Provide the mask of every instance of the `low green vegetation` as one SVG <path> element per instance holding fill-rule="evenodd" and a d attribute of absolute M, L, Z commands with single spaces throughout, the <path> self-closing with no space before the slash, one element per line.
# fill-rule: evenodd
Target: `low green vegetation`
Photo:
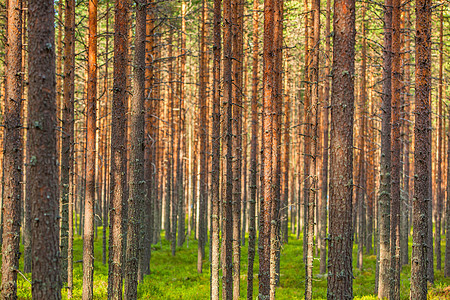
<path fill-rule="evenodd" d="M 143 282 L 139 286 L 139 299 L 209 299 L 209 262 L 205 262 L 203 274 L 198 274 L 196 270 L 197 252 L 197 243 L 191 236 L 182 248 L 177 248 L 176 256 L 172 258 L 169 241 L 164 240 L 164 233 L 162 243 L 152 246 L 151 270 L 152 274 L 145 277 Z M 302 239 L 298 240 L 292 235 L 288 244 L 283 246 L 281 257 L 281 264 L 280 285 L 277 290 L 277 299 L 304 299 L 304 292 L 305 268 L 302 256 Z M 357 270 L 354 264 L 354 278 L 353 288 L 355 299 L 367 300 L 376 299 L 374 291 L 376 255 L 364 255 L 363 271 Z M 95 245 L 94 299 L 107 299 L 107 286 L 108 266 L 102 264 L 102 231 L 99 227 Z M 81 299 L 82 287 L 82 239 L 77 235 L 74 242 L 74 299 Z M 444 278 L 443 271 L 435 270 L 435 286 L 430 286 L 429 299 L 450 299 L 450 278 Z M 313 294 L 315 299 L 326 299 L 327 280 L 325 275 L 318 274 L 319 266 L 319 259 L 314 259 L 314 267 Z M 18 280 L 18 299 L 31 299 L 31 274 L 20 274 Z M 247 276 L 247 239 L 246 245 L 242 247 L 241 280 L 241 297 L 246 298 Z M 410 267 L 404 265 L 401 276 L 401 299 L 409 299 L 410 277 Z M 257 282 L 258 256 L 255 260 L 255 270 L 254 291 L 257 292 Z M 353 260 L 356 264 L 356 247 L 355 245 Z M 66 290 L 63 290 L 63 300 L 67 297 Z M 208 257 L 209 250 L 207 246 L 206 251 Z M 23 264 L 21 260 L 21 268 L 23 271 Z"/>

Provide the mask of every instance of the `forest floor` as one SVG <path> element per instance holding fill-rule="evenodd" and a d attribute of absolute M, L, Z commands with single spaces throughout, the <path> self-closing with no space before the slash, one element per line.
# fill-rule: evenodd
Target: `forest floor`
<path fill-rule="evenodd" d="M 209 299 L 209 277 L 210 267 L 209 262 L 205 261 L 202 274 L 198 274 L 196 270 L 197 254 L 197 241 L 191 239 L 182 247 L 177 249 L 176 256 L 172 257 L 169 242 L 164 239 L 164 232 L 161 233 L 162 243 L 152 246 L 151 265 L 151 272 L 138 287 L 139 299 Z M 276 291 L 277 299 L 304 299 L 305 269 L 302 257 L 302 237 L 299 241 L 291 234 L 288 244 L 283 247 L 281 254 L 281 267 L 280 284 Z M 354 273 L 353 290 L 355 298 L 363 300 L 376 299 L 374 292 L 376 255 L 364 255 L 363 270 L 356 269 L 356 244 L 353 253 Z M 107 299 L 107 286 L 108 266 L 102 263 L 102 231 L 99 226 L 95 243 L 94 299 Z M 82 240 L 80 236 L 76 235 L 74 243 L 74 299 L 81 299 L 82 285 Z M 435 270 L 435 285 L 429 288 L 429 299 L 450 299 L 450 278 L 444 278 L 442 270 Z M 319 258 L 314 260 L 313 299 L 326 299 L 327 278 L 319 273 Z M 18 299 L 31 299 L 31 274 L 24 274 L 18 277 Z M 246 243 L 242 248 L 241 267 L 241 298 L 246 298 L 247 280 L 247 259 L 248 249 L 247 238 Z M 401 275 L 401 299 L 409 299 L 410 277 L 410 266 L 404 266 Z M 257 292 L 258 255 L 255 259 L 254 291 Z M 66 299 L 66 291 L 63 291 L 63 299 Z M 19 268 L 23 270 L 23 259 Z M 208 258 L 209 249 L 207 246 L 206 253 Z M 440 252 L 444 255 L 444 246 Z"/>

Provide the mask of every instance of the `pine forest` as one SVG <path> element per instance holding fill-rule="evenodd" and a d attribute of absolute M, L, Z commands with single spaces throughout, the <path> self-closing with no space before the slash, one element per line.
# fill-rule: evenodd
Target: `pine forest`
<path fill-rule="evenodd" d="M 375 299 L 404 300 L 450 299 L 450 1 L 444 0 L 8 0 L 0 0 L 0 196 L 1 300 L 106 299 L 110 300 L 161 299 L 265 300 L 284 299 Z"/>

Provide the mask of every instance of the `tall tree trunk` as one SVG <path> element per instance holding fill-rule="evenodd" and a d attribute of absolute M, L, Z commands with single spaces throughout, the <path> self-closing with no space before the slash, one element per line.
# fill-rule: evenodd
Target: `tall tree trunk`
<path fill-rule="evenodd" d="M 323 240 L 320 245 L 320 273 L 323 274 L 326 272 L 326 259 L 327 255 L 326 248 L 327 219 L 328 195 L 328 172 L 329 126 L 329 112 L 328 110 L 330 94 L 330 87 L 331 57 L 330 35 L 331 7 L 331 0 L 327 0 L 326 17 L 326 30 L 325 34 L 326 42 L 326 47 L 325 52 L 327 57 L 326 61 L 326 65 L 324 91 L 324 99 L 322 111 L 323 144 L 322 170 L 321 194 L 322 200 L 319 207 L 320 221 L 319 238 Z"/>
<path fill-rule="evenodd" d="M 403 225 L 400 231 L 401 235 L 401 264 L 404 265 L 409 264 L 409 253 L 408 241 L 410 230 L 411 192 L 410 193 L 411 187 L 410 182 L 411 178 L 410 155 L 411 140 L 410 119 L 411 110 L 410 91 L 410 37 L 409 33 L 410 13 L 410 4 L 406 2 L 404 10 L 404 39 L 403 37 L 405 47 L 403 51 L 404 55 L 403 57 L 404 73 L 404 105 L 403 103 L 404 111 L 403 124 L 404 134 L 404 162 L 403 164 L 404 168 L 403 172 L 404 180 L 403 178 L 404 186 L 404 198 L 402 204 L 402 209 Z"/>
<path fill-rule="evenodd" d="M 137 299 L 138 271 L 138 264 L 141 259 L 143 245 L 140 242 L 142 234 L 142 209 L 144 200 L 146 197 L 146 187 L 144 177 L 144 128 L 145 124 L 144 117 L 145 87 L 145 50 L 146 32 L 147 0 L 141 0 L 136 3 L 136 23 L 135 46 L 135 53 L 133 70 L 134 90 L 129 110 L 130 114 L 130 161 L 129 170 L 130 174 L 129 183 L 128 214 L 127 223 L 128 221 L 124 284 L 124 291 L 125 299 Z"/>
<path fill-rule="evenodd" d="M 390 248 L 390 212 L 391 190 L 391 94 L 391 85 L 392 27 L 392 0 L 385 0 L 384 23 L 383 79 L 382 100 L 382 127 L 381 132 L 380 189 L 378 202 L 379 242 L 379 256 L 377 253 L 377 263 L 379 264 L 378 285 L 378 297 L 382 299 L 388 297 L 389 289 Z"/>
<path fill-rule="evenodd" d="M 223 206 L 222 210 L 223 214 L 223 233 L 222 237 L 223 249 L 223 261 L 222 272 L 223 276 L 222 280 L 223 286 L 223 299 L 228 300 L 233 298 L 232 258 L 232 245 L 233 217 L 232 213 L 233 191 L 233 137 L 232 127 L 233 117 L 232 113 L 233 109 L 232 54 L 232 48 L 233 44 L 232 35 L 232 2 L 237 0 L 223 0 L 224 32 L 223 44 L 224 54 L 223 71 L 224 93 L 224 98 L 223 102 L 226 103 L 226 122 L 224 128 L 226 144 L 224 146 L 226 153 L 226 161 L 225 165 L 226 177 L 224 181 L 225 189 L 225 196 L 223 199 Z"/>
<path fill-rule="evenodd" d="M 179 112 L 180 118 L 179 123 L 180 121 L 181 155 L 185 155 L 186 151 L 185 150 L 187 142 L 185 140 L 186 135 L 185 116 L 186 112 L 184 107 L 186 102 L 185 95 L 185 84 L 186 62 L 186 5 L 185 1 L 182 1 L 181 6 L 181 17 L 180 48 L 180 81 L 180 108 Z M 185 232 L 185 196 L 183 176 L 185 167 L 184 158 L 179 155 L 180 167 L 178 172 L 179 182 L 178 188 L 179 190 L 179 209 L 178 238 L 177 243 L 180 248 L 183 245 L 186 237 Z"/>
<path fill-rule="evenodd" d="M 361 68 L 360 95 L 360 117 L 359 150 L 360 154 L 359 155 L 360 161 L 359 161 L 357 194 L 358 224 L 358 251 L 357 266 L 361 271 L 363 268 L 363 248 L 366 243 L 365 224 L 366 218 L 365 211 L 366 195 L 367 197 L 366 188 L 366 147 L 365 143 L 366 137 L 366 62 L 366 4 L 363 2 L 362 13 L 362 22 L 361 26 L 362 36 Z"/>
<path fill-rule="evenodd" d="M 61 264 L 61 274 L 67 274 L 61 278 L 66 278 L 68 289 L 68 298 L 73 290 L 73 195 L 69 192 L 72 186 L 73 178 L 74 142 L 74 95 L 75 87 L 74 83 L 75 75 L 75 0 L 66 0 L 65 15 L 64 54 L 65 59 L 64 64 L 63 102 L 63 122 L 61 148 L 62 157 L 61 162 L 61 201 L 62 208 L 61 237 L 66 237 L 67 248 L 66 249 L 67 253 L 63 253 L 63 257 L 68 257 L 64 268 L 64 263 Z M 65 240 L 61 238 L 61 245 Z"/>
<path fill-rule="evenodd" d="M 219 300 L 219 287 L 220 281 L 219 277 L 220 263 L 220 240 L 219 236 L 220 226 L 220 161 L 220 134 L 221 130 L 220 101 L 221 49 L 221 0 L 214 0 L 214 7 L 213 32 L 214 35 L 213 57 L 213 97 L 212 101 L 213 106 L 212 117 L 212 155 L 211 192 L 212 217 L 211 261 L 211 292 L 210 296 L 212 300 Z"/>
<path fill-rule="evenodd" d="M 435 224 L 435 236 L 436 266 L 438 270 L 441 270 L 441 222 L 442 218 L 443 204 L 444 192 L 442 188 L 442 178 L 443 176 L 442 171 L 443 143 L 443 123 L 442 125 L 443 113 L 442 105 L 443 99 L 443 8 L 440 11 L 439 24 L 440 22 L 439 33 L 439 69 L 438 102 L 438 147 L 437 176 L 437 190 L 436 188 L 437 194 L 437 201 Z"/>
<path fill-rule="evenodd" d="M 312 0 L 312 21 L 313 25 L 312 46 L 310 53 L 309 80 L 308 84 L 310 87 L 310 103 L 307 114 L 309 114 L 307 127 L 308 126 L 309 143 L 311 143 L 312 148 L 310 153 L 305 152 L 306 155 L 310 155 L 311 159 L 309 163 L 308 186 L 309 184 L 308 196 L 308 204 L 307 209 L 308 223 L 306 232 L 307 234 L 307 250 L 305 284 L 306 282 L 305 293 L 305 299 L 312 299 L 313 258 L 314 236 L 314 217 L 318 177 L 317 176 L 316 159 L 318 151 L 317 138 L 318 140 L 318 123 L 319 117 L 318 113 L 319 89 L 319 62 L 320 28 L 320 0 Z"/>
<path fill-rule="evenodd" d="M 272 139 L 274 130 L 273 126 L 276 100 L 275 77 L 275 62 L 276 40 L 274 36 L 276 27 L 276 6 L 277 4 L 275 0 L 264 0 L 264 27 L 263 68 L 263 93 L 262 116 L 262 140 L 261 185 L 262 199 L 260 216 L 259 253 L 259 298 L 265 299 L 269 299 L 271 287 L 270 273 L 271 246 L 272 248 L 271 234 L 273 215 L 272 207 L 275 200 L 275 195 L 273 185 L 275 182 L 273 166 L 273 151 L 276 151 L 276 140 Z"/>
<path fill-rule="evenodd" d="M 253 299 L 253 269 L 256 250 L 255 251 L 256 237 L 256 204 L 258 200 L 256 196 L 257 188 L 257 173 L 258 129 L 258 82 L 259 48 L 259 18 L 258 13 L 259 7 L 259 0 L 253 0 L 253 11 L 252 15 L 253 19 L 253 38 L 252 85 L 251 108 L 252 113 L 251 130 L 252 134 L 251 138 L 250 179 L 249 225 L 248 261 L 247 288 L 247 299 L 249 300 Z"/>
<path fill-rule="evenodd" d="M 232 113 L 233 119 L 232 129 L 233 135 L 233 205 L 232 211 L 233 217 L 233 236 L 232 240 L 233 256 L 233 299 L 239 299 L 240 295 L 240 278 L 241 238 L 240 232 L 241 224 L 241 218 L 242 186 L 241 182 L 242 152 L 242 109 L 243 71 L 243 12 L 244 4 L 242 0 L 232 0 L 232 34 L 233 44 L 232 49 L 233 63 L 232 61 L 233 103 Z"/>
<path fill-rule="evenodd" d="M 400 299 L 400 205 L 401 201 L 400 184 L 400 130 L 401 126 L 400 117 L 400 100 L 402 87 L 401 82 L 400 38 L 401 0 L 393 0 L 392 25 L 392 63 L 391 82 L 392 96 L 391 105 L 392 109 L 391 128 L 391 191 L 390 226 L 390 256 L 391 260 L 390 269 L 391 276 L 389 285 L 390 287 L 389 294 L 389 298 L 393 300 Z"/>
<path fill-rule="evenodd" d="M 207 96 L 207 84 L 206 77 L 208 70 L 207 71 L 206 46 L 206 32 L 207 12 L 206 1 L 202 0 L 201 6 L 200 23 L 200 41 L 199 46 L 200 50 L 199 63 L 199 97 L 198 102 L 200 113 L 199 123 L 200 153 L 200 172 L 199 213 L 199 228 L 198 249 L 197 272 L 200 273 L 202 272 L 203 261 L 205 252 L 205 246 L 207 239 L 207 234 L 205 229 L 207 226 L 205 215 L 207 214 L 207 188 L 206 184 L 207 180 L 207 142 L 208 128 L 206 127 L 207 117 L 207 104 L 206 100 Z"/>
<path fill-rule="evenodd" d="M 353 75 L 355 71 L 354 62 L 355 32 L 355 0 L 339 0 L 334 2 L 334 29 L 333 66 L 331 109 L 330 171 L 330 217 L 329 240 L 328 287 L 327 294 L 329 299 L 353 299 L 352 281 L 353 277 L 352 270 L 352 200 L 353 136 L 354 88 Z"/>
<path fill-rule="evenodd" d="M 142 225 L 143 233 L 141 237 L 142 247 L 141 259 L 139 265 L 140 272 L 137 274 L 141 276 L 150 274 L 151 244 L 153 240 L 154 230 L 154 219 L 156 215 L 155 211 L 156 193 L 156 149 L 157 139 L 156 141 L 158 117 L 156 110 L 158 106 L 155 96 L 154 76 L 155 46 L 154 33 L 155 35 L 154 16 L 155 2 L 149 1 L 147 5 L 146 20 L 145 69 L 145 91 L 144 95 L 145 99 L 145 123 L 144 166 L 144 179 L 146 182 L 146 196 L 143 201 L 142 208 L 145 213 L 142 219 Z M 137 278 L 140 281 L 144 278 Z"/>
<path fill-rule="evenodd" d="M 86 145 L 86 193 L 84 211 L 83 257 L 83 291 L 82 295 L 84 300 L 93 299 L 93 293 L 94 253 L 94 219 L 95 187 L 95 181 L 96 133 L 96 113 L 97 91 L 97 0 L 89 0 L 89 16 L 88 20 L 89 24 L 88 47 L 88 71 L 87 94 L 87 105 L 86 128 L 87 132 Z"/>
<path fill-rule="evenodd" d="M 430 105 L 431 75 L 431 0 L 416 0 L 416 33 L 415 78 L 416 82 L 415 103 L 415 149 L 414 153 L 415 173 L 414 191 L 415 199 L 413 202 L 413 241 L 411 263 L 411 299 L 415 299 L 422 300 L 427 299 L 427 282 L 428 220 L 431 216 L 428 204 L 431 200 L 430 190 L 429 161 L 431 154 L 431 109 Z"/>
<path fill-rule="evenodd" d="M 112 113 L 111 130 L 111 168 L 110 189 L 111 193 L 109 217 L 110 217 L 109 232 L 109 244 L 108 299 L 118 300 L 122 299 L 123 266 L 124 240 L 124 198 L 126 179 L 126 128 L 127 88 L 126 81 L 127 77 L 128 47 L 128 32 L 129 20 L 128 16 L 129 4 L 129 0 L 115 2 L 114 46 L 114 71 Z"/>
<path fill-rule="evenodd" d="M 28 116 L 29 124 L 33 124 L 29 129 L 29 141 L 30 145 L 29 160 L 29 170 L 32 236 L 32 269 L 33 273 L 32 296 L 36 299 L 61 299 L 61 292 L 59 260 L 59 208 L 58 177 L 56 137 L 57 118 L 56 114 L 55 65 L 55 37 L 54 18 L 55 14 L 53 1 L 29 0 L 28 4 L 29 14 L 29 24 L 28 28 L 29 38 L 28 48 L 29 52 L 29 91 L 28 95 L 29 107 Z"/>
<path fill-rule="evenodd" d="M 22 61 L 22 0 L 9 0 L 7 4 L 7 34 L 6 65 L 5 116 L 5 120 L 3 168 L 3 204 L 2 210 L 3 214 L 2 251 L 2 274 L 1 295 L 2 299 L 17 299 L 17 274 L 19 270 L 20 246 L 20 226 L 22 195 L 22 190 L 23 138 L 21 121 L 23 84 Z"/>

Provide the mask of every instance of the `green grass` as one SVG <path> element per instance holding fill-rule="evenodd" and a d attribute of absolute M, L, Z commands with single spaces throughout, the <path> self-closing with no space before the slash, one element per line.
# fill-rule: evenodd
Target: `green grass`
<path fill-rule="evenodd" d="M 197 242 L 191 238 L 183 247 L 177 249 L 176 256 L 172 258 L 169 242 L 164 239 L 164 234 L 161 234 L 163 243 L 152 246 L 151 272 L 138 287 L 139 299 L 209 299 L 209 261 L 205 261 L 202 275 L 196 272 L 197 251 Z M 302 256 L 302 239 L 296 240 L 294 236 L 290 236 L 289 243 L 283 247 L 281 255 L 281 266 L 280 285 L 277 290 L 277 299 L 304 299 L 304 286 L 305 274 Z M 374 291 L 376 255 L 364 255 L 363 271 L 356 269 L 356 244 L 353 251 L 354 277 L 353 288 L 355 299 L 376 299 Z M 107 293 L 107 280 L 108 266 L 102 264 L 102 229 L 98 227 L 98 236 L 95 241 L 94 299 L 106 299 Z M 450 278 L 443 278 L 443 271 L 435 270 L 435 286 L 430 288 L 429 299 L 450 299 Z M 314 262 L 313 299 L 326 299 L 326 290 L 327 282 L 325 277 L 318 274 L 319 266 L 319 260 L 315 258 Z M 245 298 L 247 285 L 247 244 L 242 248 L 241 271 L 241 298 Z M 74 299 L 81 299 L 82 285 L 82 263 L 74 263 Z M 401 275 L 401 299 L 409 299 L 410 277 L 410 266 L 404 266 Z M 18 285 L 18 293 L 19 299 L 31 299 L 31 285 L 19 274 Z M 82 260 L 82 238 L 76 235 L 74 243 L 74 262 Z M 254 293 L 256 296 L 258 290 L 257 283 L 258 257 L 255 258 L 255 268 Z M 31 274 L 24 274 L 28 278 L 31 282 Z M 66 299 L 66 291 L 63 291 L 63 299 Z M 205 249 L 208 258 L 209 249 Z M 23 263 L 21 259 L 21 270 L 23 270 Z"/>

